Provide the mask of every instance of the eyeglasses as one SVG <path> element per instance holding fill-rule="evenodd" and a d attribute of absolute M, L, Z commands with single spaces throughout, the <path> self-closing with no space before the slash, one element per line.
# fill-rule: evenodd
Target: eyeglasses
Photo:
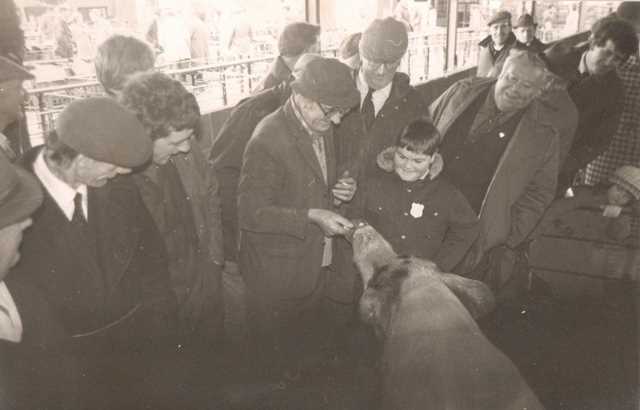
<path fill-rule="evenodd" d="M 368 69 L 369 68 L 373 70 L 379 70 L 380 67 L 384 66 L 385 71 L 389 71 L 396 70 L 399 66 L 401 62 L 401 59 L 395 60 L 397 61 L 382 63 L 374 62 L 365 58 L 361 58 L 363 65 L 366 65 Z"/>
<path fill-rule="evenodd" d="M 325 109 L 323 105 L 319 103 L 317 103 L 317 104 L 324 115 L 324 118 L 329 119 L 333 117 L 334 115 L 339 114 L 341 117 L 346 114 L 349 110 L 350 109 L 345 109 L 336 107 L 332 107 Z"/>

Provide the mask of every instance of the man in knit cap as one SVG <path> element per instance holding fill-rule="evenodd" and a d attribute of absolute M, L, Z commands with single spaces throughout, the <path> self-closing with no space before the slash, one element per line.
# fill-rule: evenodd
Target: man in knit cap
<path fill-rule="evenodd" d="M 516 45 L 516 38 L 512 31 L 511 21 L 512 15 L 507 11 L 499 11 L 491 17 L 487 24 L 489 28 L 490 34 L 479 43 L 480 49 L 476 76 L 481 77 L 491 76 L 495 77 L 499 74 L 506 58 L 509 54 L 509 50 Z"/>
<path fill-rule="evenodd" d="M 333 236 L 346 234 L 352 226 L 351 222 L 333 210 L 335 202 L 349 202 L 355 193 L 356 186 L 354 178 L 337 176 L 333 140 L 333 124 L 339 122 L 342 114 L 358 103 L 358 93 L 353 83 L 349 68 L 335 59 L 317 58 L 307 63 L 291 85 L 292 95 L 284 105 L 261 121 L 246 147 L 238 191 L 239 226 L 241 231 L 239 265 L 247 286 L 247 300 L 252 343 L 258 358 L 275 360 L 263 366 L 280 376 L 282 367 L 296 375 L 302 358 L 307 354 L 300 349 L 313 349 L 326 339 L 326 327 L 320 324 L 336 321 L 325 317 L 326 309 L 333 310 L 339 309 L 326 289 L 333 276 Z"/>
<path fill-rule="evenodd" d="M 267 75 L 253 91 L 253 94 L 273 87 L 283 82 L 289 83 L 293 80 L 292 71 L 298 60 L 305 53 L 319 53 L 319 45 L 320 27 L 315 25 L 304 22 L 297 22 L 286 25 L 279 37 L 278 44 L 278 51 L 279 55 L 273 63 Z"/>
<path fill-rule="evenodd" d="M 70 103 L 59 116 L 55 130 L 48 135 L 44 146 L 35 148 L 24 155 L 25 166 L 36 175 L 45 192 L 44 204 L 33 218 L 33 225 L 24 237 L 21 263 L 4 279 L 17 307 L 23 329 L 17 353 L 22 361 L 21 370 L 34 372 L 22 376 L 33 380 L 28 385 L 42 387 L 25 392 L 31 401 L 24 408 L 37 408 L 50 401 L 66 408 L 120 408 L 141 408 L 148 404 L 149 393 L 141 389 L 142 377 L 154 361 L 149 352 L 171 346 L 176 302 L 171 290 L 163 242 L 130 177 L 121 175 L 146 163 L 152 154 L 152 143 L 134 115 L 109 98 L 95 97 Z M 120 366 L 128 368 L 127 377 L 113 372 Z M 109 392 L 104 385 L 104 380 L 110 380 Z M 132 402 L 133 396 L 141 401 Z"/>

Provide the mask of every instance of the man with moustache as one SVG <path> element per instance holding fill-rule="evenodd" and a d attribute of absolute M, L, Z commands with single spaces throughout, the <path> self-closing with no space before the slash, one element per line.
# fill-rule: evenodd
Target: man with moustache
<path fill-rule="evenodd" d="M 535 226 L 554 195 L 558 165 L 558 133 L 546 113 L 547 108 L 537 101 L 548 81 L 548 73 L 542 60 L 534 53 L 522 50 L 512 50 L 498 79 L 484 78 L 471 78 L 458 81 L 433 103 L 430 109 L 434 123 L 443 136 L 441 151 L 445 166 L 443 174 L 463 193 L 479 216 L 480 234 L 467 255 L 455 270 L 461 274 L 485 281 L 499 294 L 512 275 L 516 248 L 524 241 Z M 570 122 L 576 119 L 566 118 Z"/>

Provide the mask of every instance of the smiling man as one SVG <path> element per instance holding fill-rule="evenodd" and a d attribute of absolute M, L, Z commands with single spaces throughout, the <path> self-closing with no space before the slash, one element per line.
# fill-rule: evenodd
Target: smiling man
<path fill-rule="evenodd" d="M 608 148 L 620 120 L 624 95 L 623 87 L 616 71 L 617 67 L 626 62 L 629 56 L 638 53 L 638 40 L 633 26 L 625 20 L 615 17 L 606 17 L 599 20 L 593 25 L 589 42 L 573 46 L 569 43 L 559 42 L 545 52 L 545 58 L 548 63 L 550 70 L 564 78 L 568 83 L 568 91 L 579 112 L 579 123 L 566 159 L 561 166 L 558 182 L 558 195 L 562 195 L 572 183 L 577 171 L 584 167 Z"/>
<path fill-rule="evenodd" d="M 124 392 L 136 389 L 155 361 L 148 353 L 172 346 L 176 301 L 170 285 L 165 252 L 162 240 L 131 178 L 125 174 L 147 162 L 151 156 L 152 144 L 136 117 L 109 97 L 95 97 L 70 103 L 57 119 L 56 130 L 48 135 L 44 146 L 25 153 L 24 163 L 37 177 L 45 193 L 43 206 L 33 216 L 33 225 L 25 235 L 22 246 L 22 259 L 4 280 L 16 304 L 23 328 L 21 341 L 17 348 L 21 358 L 20 370 L 33 373 L 23 377 L 35 380 L 27 393 L 29 401 L 23 408 L 38 408 L 51 401 L 67 408 L 93 408 L 99 404 L 108 408 L 140 408 L 132 400 L 140 399 L 144 402 L 151 397 L 139 389 L 135 396 Z M 118 366 L 127 366 L 127 375 L 118 374 Z M 106 388 L 99 380 L 109 380 L 110 386 Z"/>
<path fill-rule="evenodd" d="M 558 166 L 558 132 L 547 118 L 545 107 L 536 100 L 547 84 L 548 74 L 543 61 L 534 53 L 521 50 L 512 50 L 498 79 L 472 78 L 461 80 L 451 87 L 430 106 L 434 123 L 443 136 L 441 151 L 445 164 L 444 175 L 466 196 L 472 207 L 479 215 L 480 234 L 461 265 L 458 273 L 484 280 L 498 292 L 509 279 L 510 272 L 501 273 L 480 262 L 485 257 L 495 256 L 493 260 L 513 254 L 512 250 L 522 243 L 535 226 L 553 197 Z"/>
<path fill-rule="evenodd" d="M 476 74 L 478 77 L 493 76 L 500 72 L 505 60 L 509 54 L 510 49 L 516 45 L 516 38 L 512 30 L 511 20 L 512 16 L 508 11 L 499 11 L 489 19 L 488 24 L 490 34 L 479 43 L 480 49 L 478 60 L 478 65 Z"/>

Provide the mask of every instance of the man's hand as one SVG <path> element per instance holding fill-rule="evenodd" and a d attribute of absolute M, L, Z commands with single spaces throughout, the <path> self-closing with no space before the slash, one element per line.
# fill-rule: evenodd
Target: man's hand
<path fill-rule="evenodd" d="M 356 192 L 357 188 L 357 183 L 355 179 L 349 175 L 349 171 L 345 171 L 337 182 L 332 189 L 333 194 L 335 202 L 348 202 L 352 199 Z M 339 206 L 339 203 L 335 204 Z"/>
<path fill-rule="evenodd" d="M 308 214 L 309 219 L 316 224 L 322 229 L 326 236 L 343 235 L 347 234 L 353 227 L 353 225 L 349 220 L 334 212 L 323 209 L 309 209 Z"/>

